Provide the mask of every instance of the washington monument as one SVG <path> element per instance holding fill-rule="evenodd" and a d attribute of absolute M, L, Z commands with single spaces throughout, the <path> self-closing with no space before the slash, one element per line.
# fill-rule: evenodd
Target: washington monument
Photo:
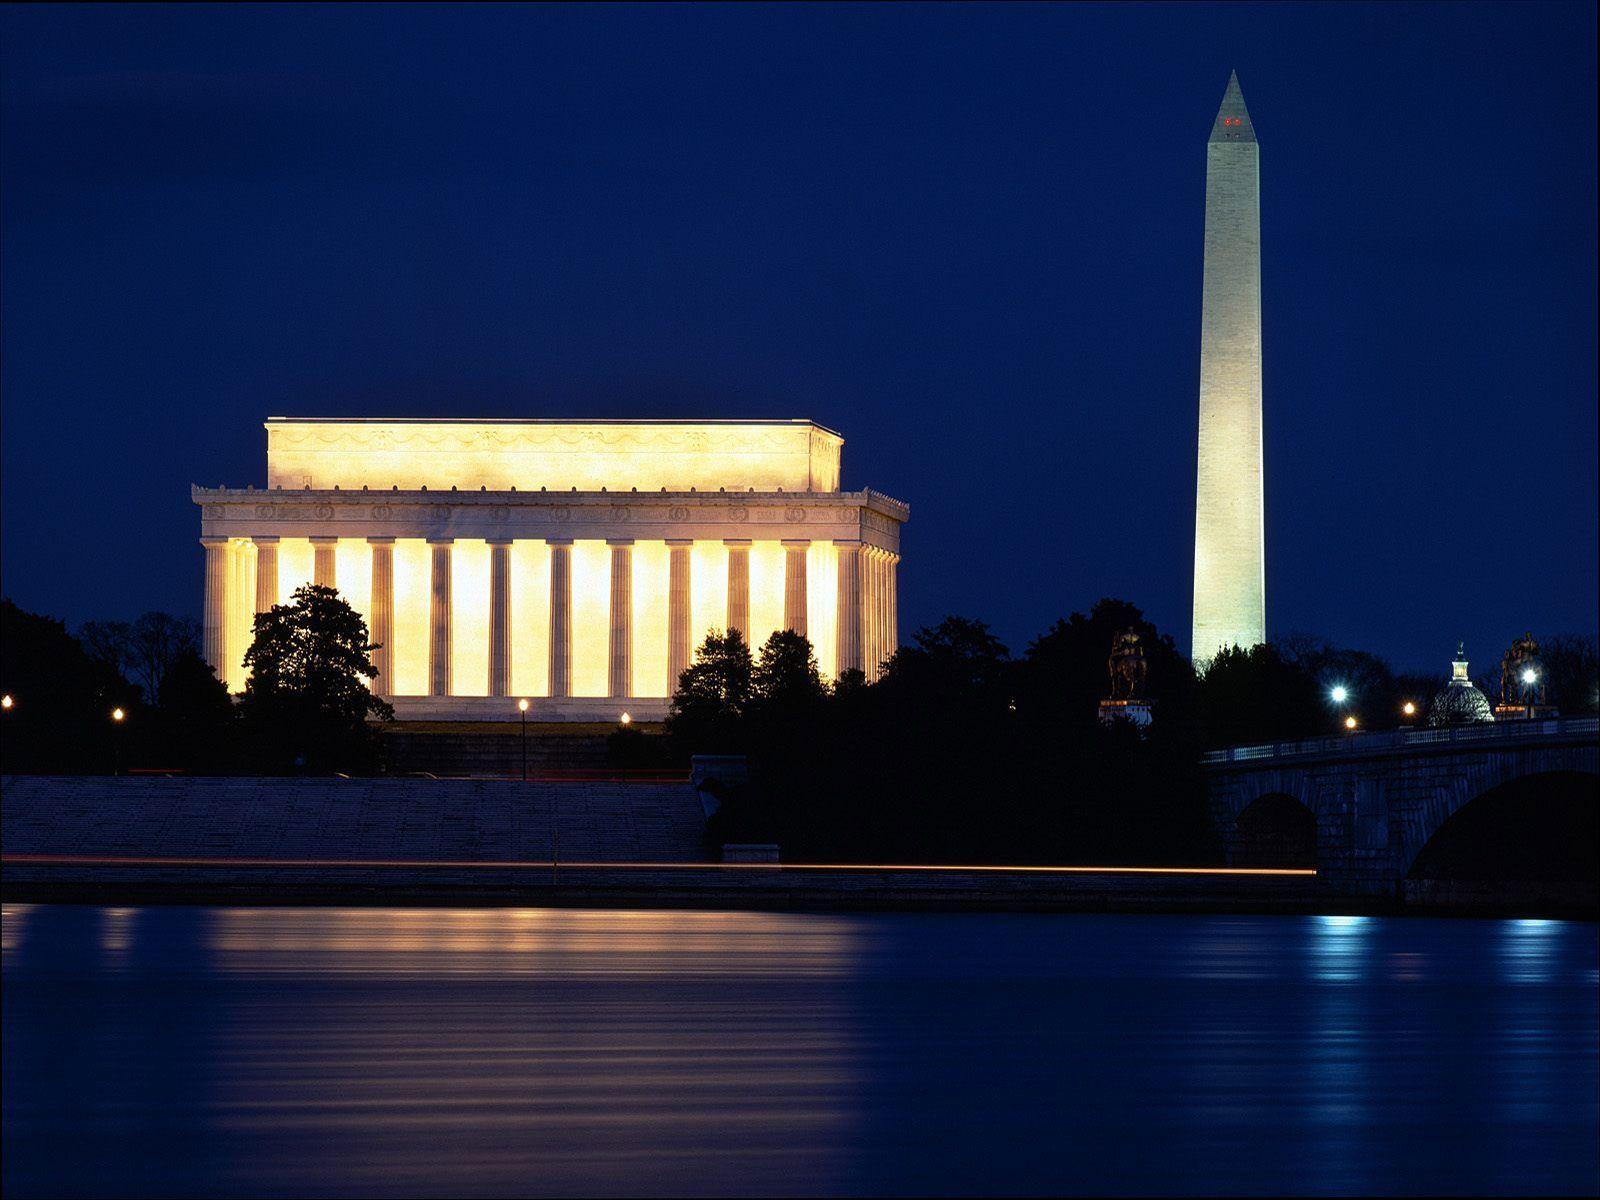
<path fill-rule="evenodd" d="M 1259 184 L 1257 139 L 1235 73 L 1230 77 L 1207 147 L 1192 657 L 1200 664 L 1228 645 L 1249 647 L 1265 640 Z"/>

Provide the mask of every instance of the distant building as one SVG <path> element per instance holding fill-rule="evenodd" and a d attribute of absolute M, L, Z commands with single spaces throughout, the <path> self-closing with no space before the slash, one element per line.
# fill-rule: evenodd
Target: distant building
<path fill-rule="evenodd" d="M 1464 653 L 1464 643 L 1459 643 L 1456 657 L 1452 662 L 1452 676 L 1447 686 L 1435 695 L 1428 713 L 1428 725 L 1441 726 L 1494 721 L 1494 715 L 1487 697 L 1470 681 L 1469 666 Z"/>
<path fill-rule="evenodd" d="M 267 489 L 193 487 L 205 550 L 205 654 L 232 692 L 242 691 L 252 618 L 309 581 L 334 586 L 368 621 L 380 675 L 373 684 L 404 719 L 516 719 L 516 699 L 530 699 L 530 719 L 565 720 L 653 719 L 663 715 L 674 682 L 709 629 L 738 628 L 756 648 L 776 629 L 794 629 L 810 637 L 825 675 L 859 667 L 872 677 L 897 645 L 899 534 L 909 506 L 870 490 L 841 491 L 841 436 L 810 421 L 490 421 L 273 418 L 267 422 Z"/>

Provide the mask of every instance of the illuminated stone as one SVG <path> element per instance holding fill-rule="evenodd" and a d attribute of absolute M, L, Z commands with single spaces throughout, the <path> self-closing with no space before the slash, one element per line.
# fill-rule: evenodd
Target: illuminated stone
<path fill-rule="evenodd" d="M 1204 663 L 1227 645 L 1248 647 L 1265 641 L 1259 182 L 1257 141 L 1235 74 L 1230 78 L 1207 148 L 1192 657 Z"/>
<path fill-rule="evenodd" d="M 758 646 L 776 628 L 807 631 L 826 676 L 852 665 L 873 673 L 897 644 L 895 574 L 907 505 L 870 490 L 839 490 L 841 437 L 810 422 L 506 422 L 295 420 L 268 421 L 268 490 L 195 487 L 207 550 L 206 649 L 231 690 L 241 690 L 250 618 L 263 603 L 285 603 L 296 587 L 315 579 L 332 582 L 363 615 L 383 648 L 373 656 L 381 677 L 372 683 L 404 719 L 515 720 L 520 697 L 537 720 L 660 719 L 675 681 L 708 631 L 738 624 Z"/>

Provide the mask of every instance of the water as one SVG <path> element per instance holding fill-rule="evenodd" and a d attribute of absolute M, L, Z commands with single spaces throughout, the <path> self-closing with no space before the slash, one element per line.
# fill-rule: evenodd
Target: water
<path fill-rule="evenodd" d="M 1594 1192 L 1600 1188 L 1600 957 L 1595 926 L 1553 922 L 1341 918 L 959 914 L 824 915 L 554 910 L 132 909 L 7 905 L 4 912 L 3 1179 L 5 1195 L 373 1195 L 1198 1192 Z"/>

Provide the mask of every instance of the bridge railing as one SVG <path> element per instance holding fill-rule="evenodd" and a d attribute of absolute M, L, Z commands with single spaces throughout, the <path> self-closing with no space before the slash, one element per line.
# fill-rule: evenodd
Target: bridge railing
<path fill-rule="evenodd" d="M 1351 753 L 1371 754 L 1402 750 L 1406 747 L 1458 743 L 1502 742 L 1555 737 L 1600 736 L 1600 717 L 1572 717 L 1537 720 L 1519 720 L 1448 727 L 1399 730 L 1375 733 L 1360 733 L 1289 742 L 1239 746 L 1205 752 L 1201 759 L 1206 765 L 1314 755 L 1323 756 Z"/>

